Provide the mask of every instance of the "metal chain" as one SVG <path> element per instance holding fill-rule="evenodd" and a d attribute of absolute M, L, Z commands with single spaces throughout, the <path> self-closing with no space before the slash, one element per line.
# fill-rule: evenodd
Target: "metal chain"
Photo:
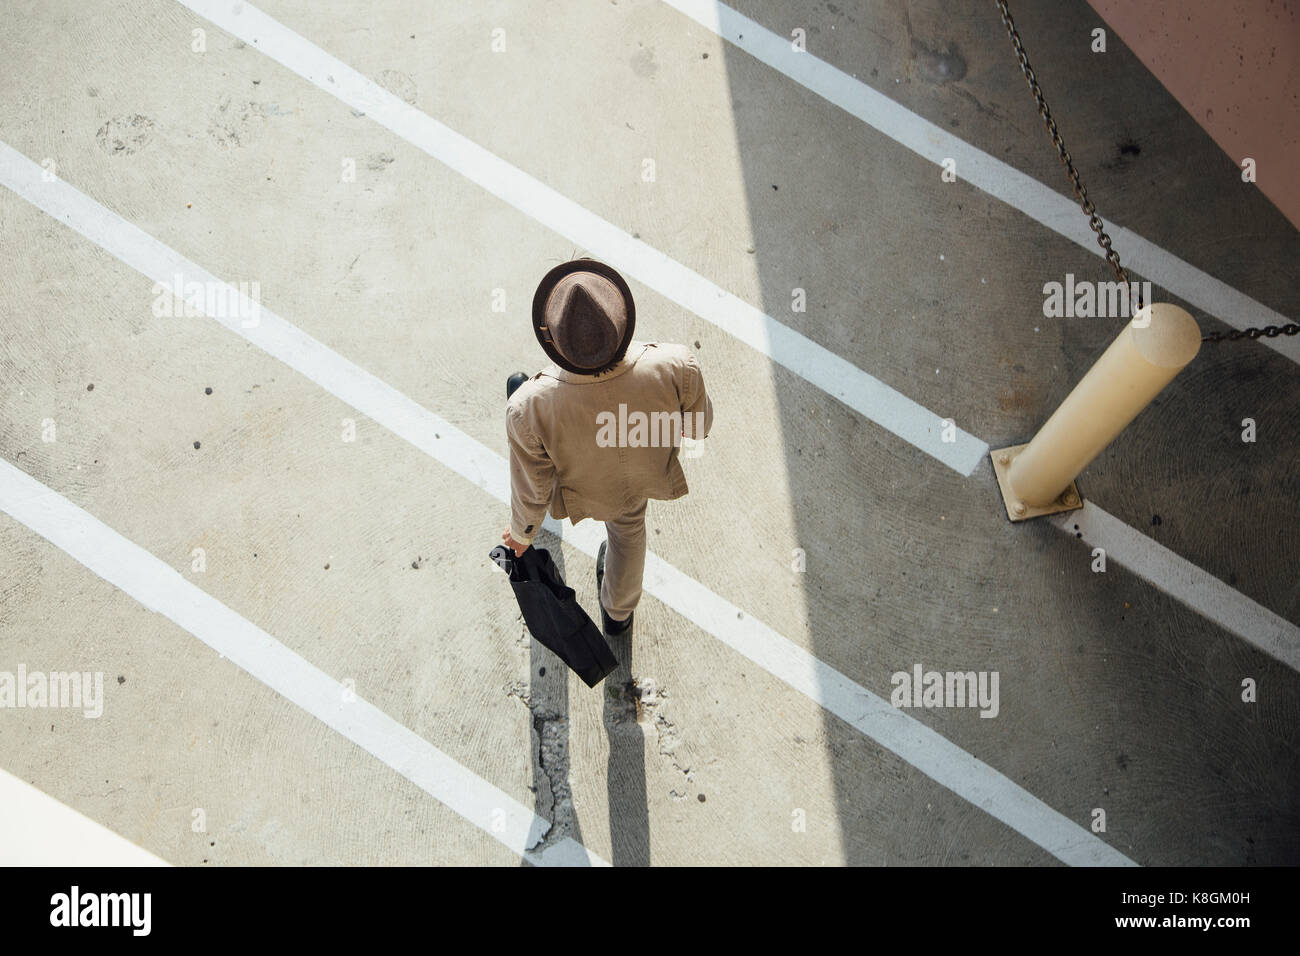
<path fill-rule="evenodd" d="M 1235 329 L 1225 332 L 1216 332 L 1202 338 L 1202 342 L 1208 342 L 1215 343 L 1226 340 L 1233 341 L 1243 338 L 1256 339 L 1262 337 L 1276 337 L 1280 335 L 1292 336 L 1300 333 L 1300 324 L 1289 323 L 1280 327 L 1272 325 L 1261 328 L 1250 328 L 1242 330 Z"/>
<path fill-rule="evenodd" d="M 1036 102 L 1040 114 L 1057 149 L 1060 161 L 1066 168 L 1068 176 L 1083 210 L 1089 217 L 1091 229 L 1097 234 L 1097 242 L 1104 249 L 1106 258 L 1111 265 L 1118 279 L 1128 288 L 1130 280 L 1126 269 L 1121 265 L 1119 255 L 1112 247 L 1112 242 L 1083 185 L 1040 89 L 1008 7 L 1006 0 L 996 0 L 1003 23 L 1007 29 L 1022 71 Z M 1137 300 L 1138 309 L 1142 306 L 1140 291 Z"/>
<path fill-rule="evenodd" d="M 1105 251 L 1105 256 L 1120 281 L 1130 288 L 1127 270 L 1120 263 L 1119 255 L 1112 247 L 1112 242 L 1082 183 L 1040 89 L 1008 7 L 1007 0 L 997 0 L 997 6 L 1014 47 L 1017 59 L 1038 107 L 1038 111 L 1051 135 L 1060 159 L 1066 170 L 1082 209 L 1089 217 L 1091 227 L 1096 234 L 1098 243 Z M 1213 333 L 1202 338 L 1202 342 L 1216 343 L 1221 341 L 1300 334 L 1300 324 L 1289 323 L 1281 327 L 1271 325 L 1264 327 Z M 1136 297 L 1137 309 L 1143 306 L 1140 290 Z"/>

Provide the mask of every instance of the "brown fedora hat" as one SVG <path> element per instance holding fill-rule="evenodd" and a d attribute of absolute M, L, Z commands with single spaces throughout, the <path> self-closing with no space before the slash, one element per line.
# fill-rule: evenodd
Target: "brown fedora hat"
<path fill-rule="evenodd" d="M 541 347 L 560 368 L 579 374 L 594 374 L 608 369 L 623 357 L 632 338 L 635 325 L 635 307 L 630 287 L 615 269 L 594 259 L 581 258 L 556 266 L 544 276 L 535 293 L 532 309 L 534 330 Z"/>

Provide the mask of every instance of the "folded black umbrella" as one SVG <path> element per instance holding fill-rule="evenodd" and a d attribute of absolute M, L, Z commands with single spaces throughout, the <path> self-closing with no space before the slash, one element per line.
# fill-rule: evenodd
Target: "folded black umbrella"
<path fill-rule="evenodd" d="M 589 686 L 593 687 L 618 666 L 618 662 L 596 625 L 577 602 L 574 590 L 566 586 L 548 550 L 530 547 L 519 558 L 506 546 L 496 546 L 489 555 L 509 576 L 512 587 L 530 633 L 541 643 L 551 650 Z"/>

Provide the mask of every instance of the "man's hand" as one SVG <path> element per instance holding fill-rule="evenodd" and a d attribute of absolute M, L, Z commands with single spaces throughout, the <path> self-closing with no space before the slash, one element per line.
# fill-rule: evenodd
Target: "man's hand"
<path fill-rule="evenodd" d="M 530 545 L 520 543 L 514 540 L 509 529 L 502 533 L 503 543 L 514 551 L 516 557 L 521 557 Z"/>

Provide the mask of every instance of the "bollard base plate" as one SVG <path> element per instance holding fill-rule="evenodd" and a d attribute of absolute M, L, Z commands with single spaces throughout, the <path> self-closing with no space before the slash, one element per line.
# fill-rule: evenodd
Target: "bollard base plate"
<path fill-rule="evenodd" d="M 990 454 L 995 474 L 1009 519 L 1013 522 L 1017 522 L 1041 516 L 1071 511 L 1081 508 L 1083 502 L 1077 486 L 1077 482 L 1072 481 L 1055 501 L 1045 506 L 1035 506 L 1022 503 L 1024 508 L 1023 513 L 1017 514 L 1015 506 L 1018 502 L 1013 493 L 1007 480 L 1007 473 L 1016 456 L 1026 447 L 1027 443 L 992 450 Z M 998 461 L 1003 455 L 1008 459 L 1005 466 Z"/>

